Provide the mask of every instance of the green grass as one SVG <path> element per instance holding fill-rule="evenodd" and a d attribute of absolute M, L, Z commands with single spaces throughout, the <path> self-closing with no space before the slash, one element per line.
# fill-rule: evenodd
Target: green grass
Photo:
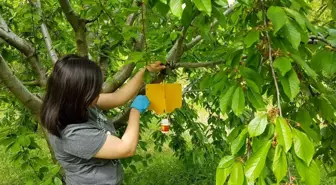
<path fill-rule="evenodd" d="M 196 165 L 187 165 L 177 159 L 173 157 L 169 154 L 160 154 L 155 156 L 152 163 L 151 163 L 146 167 L 141 167 L 136 173 L 128 168 L 125 172 L 125 178 L 124 185 L 133 185 L 135 184 L 140 185 L 208 185 L 215 184 L 215 169 L 216 165 L 212 164 Z"/>

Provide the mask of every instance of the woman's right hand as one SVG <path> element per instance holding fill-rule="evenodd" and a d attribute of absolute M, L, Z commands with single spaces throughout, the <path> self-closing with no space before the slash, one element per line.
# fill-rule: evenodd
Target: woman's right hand
<path fill-rule="evenodd" d="M 150 103 L 147 97 L 143 95 L 138 95 L 134 100 L 132 104 L 131 103 L 131 108 L 137 109 L 140 113 L 141 113 L 145 112 L 148 108 L 150 104 Z"/>

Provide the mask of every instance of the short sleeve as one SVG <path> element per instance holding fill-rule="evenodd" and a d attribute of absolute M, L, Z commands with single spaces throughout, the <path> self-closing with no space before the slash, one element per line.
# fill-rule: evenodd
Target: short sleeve
<path fill-rule="evenodd" d="M 106 133 L 102 130 L 98 128 L 93 125 L 87 124 L 74 124 L 72 125 L 68 125 L 62 132 L 62 142 L 63 148 L 65 152 L 78 157 L 86 159 L 89 159 L 95 156 L 96 154 L 101 148 L 105 142 L 107 137 Z"/>

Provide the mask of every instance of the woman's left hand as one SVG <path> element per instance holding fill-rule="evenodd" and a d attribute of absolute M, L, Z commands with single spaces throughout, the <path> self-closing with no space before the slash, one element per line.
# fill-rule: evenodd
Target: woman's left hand
<path fill-rule="evenodd" d="M 147 67 L 146 65 L 147 70 L 151 72 L 159 72 L 167 67 L 160 62 L 161 61 L 157 61 L 153 63 L 148 65 Z"/>

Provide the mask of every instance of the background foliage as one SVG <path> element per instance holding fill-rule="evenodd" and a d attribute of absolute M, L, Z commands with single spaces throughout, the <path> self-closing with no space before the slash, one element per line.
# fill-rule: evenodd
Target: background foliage
<path fill-rule="evenodd" d="M 336 175 L 335 113 L 336 105 L 335 87 L 336 59 L 336 2 L 332 0 L 317 1 L 299 0 L 240 0 L 230 5 L 224 0 L 154 0 L 136 1 L 102 0 L 42 1 L 39 7 L 39 1 L 15 1 L 3 0 L 0 4 L 0 42 L 1 48 L 0 93 L 1 123 L 0 141 L 14 165 L 24 170 L 28 169 L 35 172 L 25 184 L 62 184 L 62 174 L 59 166 L 53 163 L 53 155 L 39 155 L 41 150 L 45 151 L 47 145 L 43 144 L 43 132 L 36 119 L 45 87 L 45 80 L 58 56 L 68 53 L 77 53 L 95 60 L 102 68 L 106 77 L 104 92 L 114 92 L 135 72 L 149 61 L 158 60 L 165 61 L 169 69 L 157 77 L 146 76 L 146 81 L 181 82 L 184 86 L 182 108 L 169 115 L 172 125 L 170 134 L 162 135 L 158 129 L 159 117 L 149 112 L 142 118 L 142 131 L 151 134 L 142 136 L 139 145 L 139 153 L 134 157 L 123 161 L 124 167 L 135 171 L 154 159 L 157 152 L 170 150 L 176 159 L 188 165 L 180 171 L 188 172 L 189 168 L 205 165 L 209 172 L 200 172 L 198 176 L 216 174 L 216 184 L 300 184 L 315 185 L 320 183 L 320 168 L 331 177 Z M 120 128 L 121 135 L 128 110 L 127 106 L 106 113 Z M 198 184 L 215 182 L 205 180 L 192 182 Z M 169 165 L 161 162 L 158 166 Z M 10 76 L 7 72 L 11 72 L 16 76 Z M 44 32 L 47 28 L 49 36 Z"/>

